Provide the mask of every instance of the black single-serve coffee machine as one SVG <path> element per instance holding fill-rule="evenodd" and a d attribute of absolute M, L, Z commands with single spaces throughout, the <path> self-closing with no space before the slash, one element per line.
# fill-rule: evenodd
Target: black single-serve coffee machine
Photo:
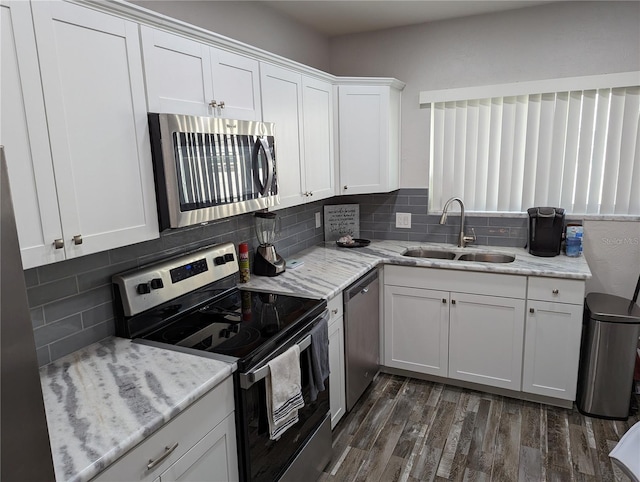
<path fill-rule="evenodd" d="M 529 252 L 536 256 L 549 257 L 560 255 L 562 238 L 564 230 L 565 214 L 563 208 L 547 207 L 534 207 L 527 210 L 529 217 L 529 233 L 528 242 Z"/>

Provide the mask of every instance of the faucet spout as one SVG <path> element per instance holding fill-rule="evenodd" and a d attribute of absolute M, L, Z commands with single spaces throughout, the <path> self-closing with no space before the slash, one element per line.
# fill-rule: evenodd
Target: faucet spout
<path fill-rule="evenodd" d="M 447 219 L 448 211 L 450 204 L 455 201 L 459 203 L 461 212 L 460 229 L 458 239 L 458 247 L 465 247 L 469 243 L 476 241 L 475 231 L 472 236 L 466 236 L 464 233 L 465 211 L 463 200 L 457 197 L 452 197 L 446 202 L 444 206 L 443 211 L 439 224 L 445 224 Z"/>

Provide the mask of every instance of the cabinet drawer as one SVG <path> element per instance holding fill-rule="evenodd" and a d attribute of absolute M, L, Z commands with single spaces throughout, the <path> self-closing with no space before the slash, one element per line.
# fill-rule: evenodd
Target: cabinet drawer
<path fill-rule="evenodd" d="M 135 481 L 154 480 L 162 472 L 179 459 L 192 447 L 234 410 L 233 383 L 231 376 L 214 389 L 205 395 L 152 435 L 136 446 L 95 478 L 92 481 L 111 481 L 120 480 Z M 153 460 L 160 458 L 168 449 L 178 444 L 169 456 L 149 471 L 146 466 Z"/>
<path fill-rule="evenodd" d="M 331 324 L 343 315 L 343 299 L 342 292 L 341 292 L 329 301 L 328 300 L 327 306 L 330 312 L 330 317 L 329 324 Z"/>
<path fill-rule="evenodd" d="M 584 280 L 576 280 L 539 277 L 528 277 L 528 299 L 544 301 L 577 304 L 583 304 L 584 300 L 585 284 Z"/>

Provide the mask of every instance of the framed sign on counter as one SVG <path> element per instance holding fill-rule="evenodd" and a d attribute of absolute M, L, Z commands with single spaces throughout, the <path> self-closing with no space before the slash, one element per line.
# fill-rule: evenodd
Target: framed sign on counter
<path fill-rule="evenodd" d="M 324 217 L 325 241 L 335 241 L 344 236 L 350 235 L 353 238 L 359 238 L 359 204 L 345 204 L 341 205 L 324 205 Z"/>

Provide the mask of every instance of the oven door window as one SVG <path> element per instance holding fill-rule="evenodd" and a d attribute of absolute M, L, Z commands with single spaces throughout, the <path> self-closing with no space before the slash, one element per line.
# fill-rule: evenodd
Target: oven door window
<path fill-rule="evenodd" d="M 189 133 L 175 132 L 173 136 L 180 208 L 182 212 L 254 199 L 274 194 L 276 189 L 273 137 L 263 137 L 248 135 Z"/>
<path fill-rule="evenodd" d="M 244 404 L 246 426 L 244 432 L 248 438 L 246 446 L 248 450 L 245 469 L 252 482 L 277 480 L 281 474 L 290 464 L 302 447 L 323 421 L 329 410 L 329 397 L 328 380 L 325 384 L 326 389 L 318 394 L 317 398 L 314 402 L 310 402 L 310 396 L 308 376 L 308 358 L 305 351 L 300 355 L 302 380 L 302 388 L 305 405 L 298 413 L 299 421 L 285 432 L 277 441 L 270 440 L 266 406 L 265 380 L 259 381 L 246 390 L 242 390 L 242 395 L 246 396 Z"/>

